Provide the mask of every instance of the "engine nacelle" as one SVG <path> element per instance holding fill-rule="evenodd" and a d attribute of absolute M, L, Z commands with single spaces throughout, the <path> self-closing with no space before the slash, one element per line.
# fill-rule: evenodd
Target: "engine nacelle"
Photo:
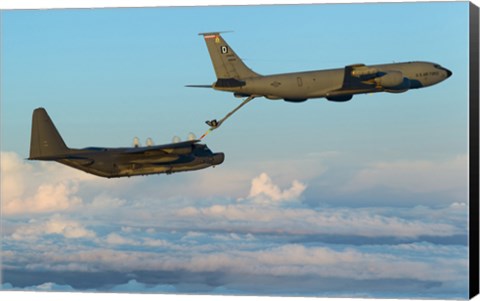
<path fill-rule="evenodd" d="M 327 100 L 337 102 L 345 102 L 351 100 L 353 97 L 353 95 L 339 95 L 335 96 L 326 96 Z"/>
<path fill-rule="evenodd" d="M 237 92 L 235 92 L 234 95 L 234 97 L 239 98 L 245 98 L 251 96 L 250 94 L 241 93 Z"/>
<path fill-rule="evenodd" d="M 403 83 L 395 87 L 390 88 L 386 89 L 385 88 L 385 92 L 394 93 L 402 93 L 408 91 L 410 88 L 410 81 L 408 78 L 404 78 Z"/>
<path fill-rule="evenodd" d="M 352 76 L 359 77 L 359 78 L 362 77 L 374 75 L 378 73 L 378 69 L 369 67 L 363 66 L 362 67 L 358 67 L 353 70 L 352 72 Z"/>
<path fill-rule="evenodd" d="M 303 98 L 295 99 L 285 98 L 284 100 L 288 102 L 292 102 L 296 103 L 303 102 L 307 100 L 307 98 Z"/>
<path fill-rule="evenodd" d="M 397 71 L 387 71 L 383 76 L 375 78 L 375 82 L 379 85 L 387 89 L 392 88 L 394 88 L 403 84 L 404 80 L 403 74 L 401 72 Z"/>

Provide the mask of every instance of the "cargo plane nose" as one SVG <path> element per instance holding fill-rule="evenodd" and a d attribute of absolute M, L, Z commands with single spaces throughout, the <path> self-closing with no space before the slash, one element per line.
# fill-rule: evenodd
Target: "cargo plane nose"
<path fill-rule="evenodd" d="M 224 162 L 224 157 L 225 159 L 224 153 L 215 153 L 213 156 L 213 165 L 218 165 Z"/>

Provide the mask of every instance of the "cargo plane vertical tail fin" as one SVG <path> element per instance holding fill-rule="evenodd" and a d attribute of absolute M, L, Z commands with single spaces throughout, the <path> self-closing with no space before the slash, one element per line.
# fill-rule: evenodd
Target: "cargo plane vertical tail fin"
<path fill-rule="evenodd" d="M 231 79 L 235 79 L 239 80 L 247 78 L 261 76 L 248 68 L 244 63 L 222 37 L 219 32 L 212 32 L 208 33 L 199 33 L 204 37 L 211 59 L 218 80 Z"/>
<path fill-rule="evenodd" d="M 29 159 L 43 159 L 47 160 L 50 159 L 54 160 L 58 156 L 65 155 L 69 150 L 49 116 L 44 108 L 38 108 L 33 111 L 30 151 L 30 155 Z"/>

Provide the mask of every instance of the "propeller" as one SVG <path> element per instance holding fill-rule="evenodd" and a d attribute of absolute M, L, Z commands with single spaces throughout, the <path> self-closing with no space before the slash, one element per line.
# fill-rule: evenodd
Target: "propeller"
<path fill-rule="evenodd" d="M 181 142 L 181 138 L 179 136 L 175 136 L 172 138 L 172 142 L 175 143 L 177 143 Z"/>
<path fill-rule="evenodd" d="M 150 147 L 154 145 L 154 143 L 152 139 L 153 138 L 148 137 L 150 138 L 147 138 L 146 142 L 146 146 Z"/>
<path fill-rule="evenodd" d="M 133 140 L 133 145 L 134 147 L 138 147 L 142 146 L 140 144 L 140 142 L 138 137 L 134 137 Z"/>
<path fill-rule="evenodd" d="M 187 137 L 187 140 L 190 141 L 197 140 L 196 135 L 194 133 L 190 132 Z"/>

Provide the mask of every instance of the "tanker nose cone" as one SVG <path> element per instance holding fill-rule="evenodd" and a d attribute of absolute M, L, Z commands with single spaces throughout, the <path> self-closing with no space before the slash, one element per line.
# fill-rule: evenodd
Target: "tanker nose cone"
<path fill-rule="evenodd" d="M 449 78 L 454 73 L 448 69 L 438 64 L 434 64 L 433 67 L 444 72 L 446 72 L 441 75 L 443 76 L 443 74 L 445 74 L 445 79 Z"/>
<path fill-rule="evenodd" d="M 213 156 L 213 165 L 218 165 L 223 163 L 224 161 L 224 157 L 225 159 L 224 153 L 215 153 Z"/>
<path fill-rule="evenodd" d="M 449 70 L 445 68 L 445 70 L 447 74 L 447 78 L 449 78 L 453 73 Z"/>

